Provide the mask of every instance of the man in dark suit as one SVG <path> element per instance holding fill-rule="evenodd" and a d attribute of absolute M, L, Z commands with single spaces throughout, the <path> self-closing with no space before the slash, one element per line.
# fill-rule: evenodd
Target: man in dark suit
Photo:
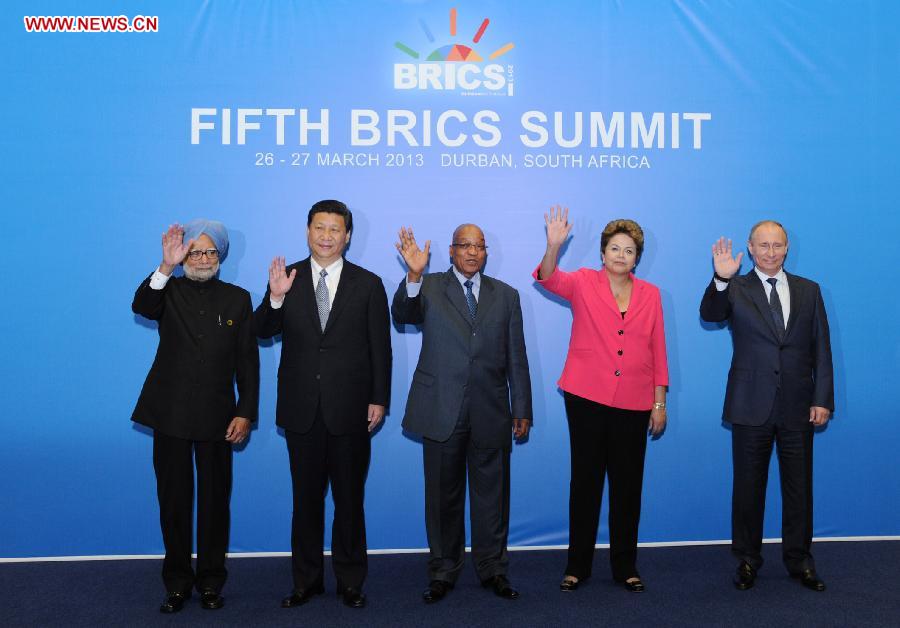
<path fill-rule="evenodd" d="M 383 419 L 389 398 L 391 367 L 390 322 L 385 289 L 379 277 L 341 257 L 352 233 L 352 214 L 343 202 L 328 199 L 314 204 L 308 213 L 307 232 L 310 257 L 286 267 L 284 258 L 275 258 L 270 267 L 268 290 L 253 316 L 258 337 L 282 336 L 281 360 L 278 373 L 277 425 L 284 429 L 288 448 L 293 487 L 292 548 L 293 592 L 281 601 L 284 608 L 300 606 L 323 590 L 324 495 L 329 481 L 335 506 L 332 528 L 332 560 L 338 591 L 347 607 L 362 608 L 367 600 L 361 590 L 367 574 L 367 552 L 364 511 L 364 487 L 371 453 L 370 434 Z"/>
<path fill-rule="evenodd" d="M 252 327 L 252 304 L 248 291 L 217 279 L 220 260 L 227 255 L 228 241 L 226 228 L 218 221 L 196 220 L 183 227 L 173 224 L 162 237 L 163 262 L 136 290 L 132 311 L 158 323 L 159 347 L 131 419 L 153 429 L 153 458 L 165 555 L 161 574 L 168 593 L 159 610 L 166 614 L 180 611 L 194 586 L 200 594 L 203 609 L 220 609 L 225 602 L 220 593 L 226 579 L 225 559 L 228 546 L 229 506 L 232 477 L 232 445 L 244 442 L 257 412 L 259 388 L 259 351 Z M 197 569 L 195 574 L 191 565 L 194 463 L 197 469 Z M 174 269 L 183 262 L 184 277 L 172 277 Z M 239 400 L 235 400 L 235 381 L 239 392 Z"/>
<path fill-rule="evenodd" d="M 411 229 L 401 229 L 397 247 L 409 268 L 394 297 L 392 311 L 394 322 L 421 325 L 423 334 L 421 352 L 408 397 L 403 427 L 423 437 L 426 525 L 430 553 L 429 566 L 430 584 L 423 594 L 426 604 L 441 600 L 454 585 L 463 566 L 465 546 L 464 521 L 467 467 L 469 482 L 473 561 L 480 581 L 502 598 L 515 599 L 519 595 L 507 579 L 511 434 L 523 439 L 528 433 L 532 415 L 530 382 L 519 297 L 515 288 L 481 273 L 487 254 L 483 231 L 473 224 L 457 227 L 449 251 L 453 266 L 447 272 L 422 275 L 428 260 L 430 241 L 420 251 Z"/>
<path fill-rule="evenodd" d="M 715 272 L 700 305 L 701 318 L 710 322 L 730 322 L 733 344 L 733 356 L 728 378 L 723 417 L 732 427 L 733 468 L 732 551 L 740 562 L 733 582 L 740 591 L 751 588 L 763 561 L 761 555 L 766 484 L 773 443 L 777 444 L 783 508 L 782 529 L 782 555 L 788 572 L 810 590 L 823 591 L 826 585 L 817 575 L 811 551 L 813 527 L 812 458 L 814 428 L 825 425 L 833 409 L 833 374 L 828 323 L 818 283 L 784 272 L 783 265 L 789 246 L 786 232 L 780 223 L 769 220 L 754 225 L 747 244 L 755 265 L 747 275 L 737 276 L 743 252 L 733 258 L 731 242 L 722 238 L 712 246 Z"/>

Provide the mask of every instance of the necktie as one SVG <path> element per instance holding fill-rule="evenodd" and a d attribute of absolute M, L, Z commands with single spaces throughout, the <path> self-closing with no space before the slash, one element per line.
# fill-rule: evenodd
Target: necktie
<path fill-rule="evenodd" d="M 776 287 L 777 279 L 775 278 L 769 278 L 766 280 L 771 286 L 769 298 L 769 305 L 776 328 L 778 331 L 779 338 L 784 335 L 785 325 L 782 306 Z"/>
<path fill-rule="evenodd" d="M 473 283 L 471 280 L 466 280 L 464 284 L 466 288 L 466 299 L 471 319 L 474 321 L 476 316 L 477 310 L 477 302 L 473 293 L 472 289 Z"/>
<path fill-rule="evenodd" d="M 324 332 L 330 312 L 329 293 L 325 278 L 329 274 L 323 268 L 320 272 L 320 278 L 317 284 L 315 292 L 317 307 L 322 331 Z"/>

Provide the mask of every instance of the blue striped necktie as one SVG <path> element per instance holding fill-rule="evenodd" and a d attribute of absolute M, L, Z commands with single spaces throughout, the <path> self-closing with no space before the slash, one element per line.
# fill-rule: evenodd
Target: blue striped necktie
<path fill-rule="evenodd" d="M 477 302 L 475 298 L 474 294 L 472 290 L 473 282 L 470 280 L 466 280 L 464 284 L 466 288 L 466 300 L 470 315 L 473 322 L 476 318 L 477 310 Z"/>

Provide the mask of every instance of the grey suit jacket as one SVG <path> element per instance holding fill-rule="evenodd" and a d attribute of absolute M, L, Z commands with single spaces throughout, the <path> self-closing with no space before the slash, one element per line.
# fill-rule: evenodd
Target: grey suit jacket
<path fill-rule="evenodd" d="M 440 442 L 446 441 L 452 433 L 459 417 L 464 397 L 469 398 L 472 439 L 477 446 L 488 448 L 509 448 L 511 444 L 511 418 L 532 419 L 531 388 L 518 292 L 507 284 L 482 274 L 476 320 L 472 322 L 461 286 L 452 270 L 424 275 L 419 296 L 408 298 L 405 277 L 393 298 L 392 311 L 395 323 L 421 325 L 423 335 L 421 352 L 408 397 L 403 427 L 426 438 Z"/>
<path fill-rule="evenodd" d="M 764 287 L 757 274 L 752 269 L 747 275 L 734 275 L 725 291 L 718 291 L 713 281 L 707 288 L 700 306 L 701 317 L 708 322 L 729 321 L 733 342 L 733 356 L 728 378 L 723 416 L 725 421 L 740 425 L 761 425 L 767 421 L 771 412 L 777 390 L 781 391 L 781 405 L 786 426 L 792 429 L 810 429 L 809 408 L 814 405 L 834 410 L 833 371 L 828 322 L 818 283 L 787 273 L 790 296 L 790 314 L 783 337 L 778 336 L 768 304 Z"/>

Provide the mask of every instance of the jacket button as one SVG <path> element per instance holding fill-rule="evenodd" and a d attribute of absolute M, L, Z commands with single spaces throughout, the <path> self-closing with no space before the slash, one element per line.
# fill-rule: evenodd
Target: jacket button
<path fill-rule="evenodd" d="M 200 315 L 204 315 L 205 313 L 205 311 L 204 310 L 200 310 L 199 313 Z"/>
<path fill-rule="evenodd" d="M 623 354 L 623 352 L 621 349 L 617 351 L 617 355 L 620 356 L 624 355 Z"/>
<path fill-rule="evenodd" d="M 202 339 L 204 338 L 204 334 L 198 334 L 198 339 Z"/>
<path fill-rule="evenodd" d="M 327 350 L 324 348 L 319 348 L 319 352 L 322 353 L 323 353 Z"/>
<path fill-rule="evenodd" d="M 321 377 L 320 374 L 317 374 L 316 377 L 317 380 L 320 380 Z"/>
<path fill-rule="evenodd" d="M 617 376 L 617 377 L 621 375 L 621 371 L 620 370 L 616 370 L 615 372 L 615 376 Z"/>
<path fill-rule="evenodd" d="M 777 375 L 779 374 L 779 370 L 774 370 L 774 374 Z"/>
<path fill-rule="evenodd" d="M 624 330 L 621 329 L 617 331 L 618 335 L 622 335 L 624 334 Z"/>

